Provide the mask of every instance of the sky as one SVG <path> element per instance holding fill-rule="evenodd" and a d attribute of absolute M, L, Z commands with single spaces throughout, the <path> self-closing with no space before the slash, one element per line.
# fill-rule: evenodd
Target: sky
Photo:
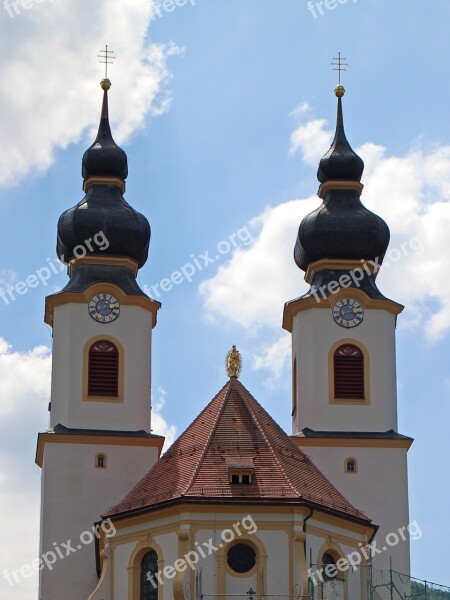
<path fill-rule="evenodd" d="M 242 383 L 290 434 L 291 379 L 289 335 L 281 329 L 283 305 L 308 289 L 292 255 L 299 222 L 318 205 L 316 169 L 331 140 L 337 106 L 333 91 L 337 77 L 330 64 L 339 51 L 346 59 L 344 110 L 347 138 L 365 161 L 363 203 L 386 220 L 391 230 L 391 247 L 377 281 L 382 293 L 405 306 L 397 326 L 397 357 L 399 432 L 416 438 L 409 454 L 410 518 L 418 521 L 424 536 L 411 544 L 412 575 L 450 586 L 450 577 L 444 565 L 448 534 L 450 385 L 450 280 L 448 273 L 450 217 L 450 48 L 450 5 L 447 0 L 343 0 L 325 3 L 303 0 L 196 0 L 158 6 L 154 0 L 30 0 L 4 3 L 0 3 L 0 288 L 17 290 L 0 301 L 0 572 L 30 563 L 38 554 L 39 470 L 34 461 L 37 432 L 47 428 L 51 369 L 51 329 L 43 323 L 44 297 L 64 287 L 68 277 L 56 258 L 56 226 L 59 215 L 82 199 L 81 156 L 96 135 L 101 103 L 99 51 L 107 43 L 118 57 L 111 69 L 110 113 L 114 138 L 127 151 L 129 166 L 126 200 L 148 217 L 153 231 L 149 259 L 138 275 L 139 285 L 162 304 L 153 338 L 153 429 L 170 440 L 183 431 L 226 381 L 224 358 L 233 343 L 243 354 Z M 34 575 L 11 589 L 0 576 L 0 599 L 34 600 L 37 582 Z M 183 272 L 183 280 L 169 289 L 167 281 L 175 271 Z M 33 285 L 19 285 L 34 274 Z"/>

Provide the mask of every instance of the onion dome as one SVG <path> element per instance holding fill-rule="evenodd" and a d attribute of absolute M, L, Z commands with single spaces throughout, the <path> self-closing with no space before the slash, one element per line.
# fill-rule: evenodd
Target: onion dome
<path fill-rule="evenodd" d="M 130 258 L 142 267 L 147 259 L 150 240 L 150 226 L 146 218 L 134 209 L 124 200 L 125 180 L 128 174 L 127 157 L 124 151 L 115 144 L 111 134 L 108 115 L 108 99 L 107 94 L 110 87 L 110 80 L 103 80 L 101 84 L 104 91 L 102 111 L 98 134 L 94 143 L 84 154 L 82 170 L 86 195 L 77 205 L 64 212 L 59 219 L 57 246 L 58 257 L 67 264 L 73 259 L 83 255 L 83 248 L 88 256 L 114 256 Z M 107 241 L 100 246 L 90 241 L 90 247 L 86 240 L 97 239 L 100 232 Z"/>
<path fill-rule="evenodd" d="M 320 161 L 317 176 L 320 183 L 331 180 L 347 180 L 360 182 L 364 168 L 364 162 L 354 151 L 347 140 L 344 129 L 343 121 L 342 102 L 342 97 L 345 91 L 343 86 L 337 86 L 335 93 L 338 97 L 337 118 L 336 132 L 330 148 Z"/>
<path fill-rule="evenodd" d="M 93 176 L 115 177 L 125 180 L 128 174 L 127 158 L 126 154 L 115 142 L 112 136 L 109 122 L 108 103 L 108 91 L 110 87 L 110 80 L 103 80 L 101 85 L 104 91 L 101 118 L 98 133 L 94 142 L 91 146 L 84 154 L 82 162 L 82 175 L 85 180 Z"/>
<path fill-rule="evenodd" d="M 339 85 L 335 91 L 338 100 L 337 123 L 335 136 L 332 145 L 320 162 L 317 176 L 320 183 L 319 194 L 323 201 L 321 206 L 306 216 L 300 224 L 294 255 L 295 260 L 300 269 L 307 271 L 309 265 L 322 259 L 335 260 L 377 260 L 380 265 L 389 244 L 390 235 L 388 226 L 381 218 L 367 209 L 359 199 L 363 187 L 360 182 L 364 166 L 362 159 L 353 150 L 345 137 L 342 109 L 343 86 Z"/>

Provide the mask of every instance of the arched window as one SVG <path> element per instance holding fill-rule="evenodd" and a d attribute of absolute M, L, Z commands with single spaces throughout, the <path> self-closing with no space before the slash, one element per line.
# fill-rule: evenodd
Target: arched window
<path fill-rule="evenodd" d="M 119 393 L 119 353 L 117 348 L 112 342 L 105 340 L 100 340 L 93 343 L 89 348 L 88 367 L 88 396 L 118 397 Z"/>
<path fill-rule="evenodd" d="M 347 458 L 345 461 L 345 472 L 348 473 L 357 473 L 358 471 L 358 464 L 355 458 Z"/>
<path fill-rule="evenodd" d="M 333 359 L 334 363 L 334 399 L 365 400 L 364 363 L 364 356 L 362 350 L 355 345 L 351 344 L 343 344 L 335 350 Z"/>
<path fill-rule="evenodd" d="M 106 468 L 107 464 L 107 460 L 105 455 L 101 453 L 96 455 L 96 467 L 99 468 Z"/>
<path fill-rule="evenodd" d="M 325 552 L 322 558 L 323 574 L 323 578 L 327 581 L 332 581 L 337 578 L 337 574 L 336 561 L 331 553 Z"/>
<path fill-rule="evenodd" d="M 158 579 L 156 575 L 158 574 L 158 557 L 156 552 L 152 550 L 146 553 L 141 560 L 140 579 L 140 600 L 157 600 L 158 596 Z"/>

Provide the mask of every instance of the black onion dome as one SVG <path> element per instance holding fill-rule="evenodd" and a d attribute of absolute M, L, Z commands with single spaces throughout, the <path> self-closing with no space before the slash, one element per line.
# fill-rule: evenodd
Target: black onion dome
<path fill-rule="evenodd" d="M 112 136 L 109 122 L 108 107 L 108 99 L 107 90 L 104 89 L 103 103 L 100 123 L 97 136 L 94 142 L 91 146 L 84 154 L 82 162 L 82 176 L 86 180 L 90 177 L 111 177 L 118 178 L 125 180 L 128 174 L 127 158 L 126 154 L 115 142 Z"/>
<path fill-rule="evenodd" d="M 133 209 L 124 199 L 120 187 L 110 182 L 102 183 L 101 179 L 94 180 L 87 190 L 85 197 L 75 206 L 64 212 L 60 217 L 58 223 L 57 247 L 58 257 L 65 263 L 82 256 L 109 256 L 126 257 L 136 261 L 139 267 L 143 266 L 147 259 L 151 233 L 149 223 L 145 216 Z M 124 180 L 127 174 L 127 158 L 125 152 L 116 146 L 111 135 L 108 117 L 107 94 L 105 87 L 102 116 L 96 141 L 83 156 L 83 174 L 85 181 L 91 177 L 112 177 Z"/>
<path fill-rule="evenodd" d="M 328 190 L 321 206 L 306 216 L 300 224 L 297 241 L 294 252 L 294 257 L 297 264 L 302 270 L 307 271 L 309 264 L 322 259 L 357 260 L 377 260 L 381 264 L 389 243 L 390 235 L 389 229 L 384 220 L 364 207 L 356 190 Z"/>
<path fill-rule="evenodd" d="M 99 185 L 95 184 L 90 187 L 84 199 L 74 207 L 64 212 L 58 220 L 57 256 L 67 264 L 71 259 L 82 256 L 84 247 L 87 255 L 128 257 L 137 262 L 139 267 L 143 266 L 147 259 L 150 240 L 150 226 L 146 217 L 134 210 L 124 199 L 119 188 L 111 185 Z M 106 242 L 97 244 L 95 240 L 102 240 L 104 236 Z M 90 239 L 93 252 L 85 241 Z"/>
<path fill-rule="evenodd" d="M 337 121 L 335 136 L 330 148 L 320 161 L 317 176 L 320 183 L 333 180 L 360 181 L 364 170 L 364 162 L 354 151 L 347 140 L 344 129 L 341 96 L 338 97 Z"/>
<path fill-rule="evenodd" d="M 362 160 L 351 148 L 345 136 L 343 123 L 341 97 L 338 95 L 338 113 L 335 139 L 329 151 L 320 162 L 318 177 L 322 184 L 328 181 L 336 181 L 348 182 L 350 186 L 333 185 L 324 192 L 322 205 L 305 217 L 300 225 L 294 253 L 295 262 L 302 270 L 307 271 L 309 265 L 321 259 L 338 260 L 376 260 L 381 264 L 389 243 L 390 235 L 389 228 L 382 218 L 370 211 L 362 204 L 358 187 L 363 171 L 364 165 Z M 337 88 L 336 95 L 343 94 L 343 88 Z"/>

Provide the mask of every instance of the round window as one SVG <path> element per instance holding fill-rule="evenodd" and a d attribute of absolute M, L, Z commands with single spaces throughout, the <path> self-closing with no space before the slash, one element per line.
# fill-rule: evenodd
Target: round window
<path fill-rule="evenodd" d="M 256 563 L 256 554 L 254 549 L 249 544 L 239 543 L 232 546 L 229 550 L 227 556 L 227 563 L 232 570 L 238 573 L 246 573 L 252 570 Z"/>

